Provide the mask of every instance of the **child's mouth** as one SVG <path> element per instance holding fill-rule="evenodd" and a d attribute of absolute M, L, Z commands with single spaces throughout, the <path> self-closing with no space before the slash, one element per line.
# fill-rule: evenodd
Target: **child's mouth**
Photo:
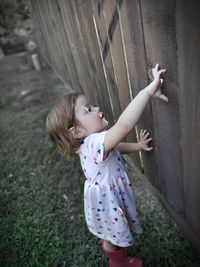
<path fill-rule="evenodd" d="M 108 122 L 105 118 L 105 116 L 103 112 L 102 112 L 99 114 L 102 121 L 103 120 L 108 126 Z"/>
<path fill-rule="evenodd" d="M 103 113 L 101 118 L 108 126 L 108 122 L 105 118 L 104 114 Z"/>
<path fill-rule="evenodd" d="M 98 114 L 101 120 L 102 119 L 104 118 L 104 113 L 103 112 L 99 112 Z"/>

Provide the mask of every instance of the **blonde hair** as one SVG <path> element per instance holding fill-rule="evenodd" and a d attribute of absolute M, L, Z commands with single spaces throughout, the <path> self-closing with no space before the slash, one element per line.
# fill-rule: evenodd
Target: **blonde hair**
<path fill-rule="evenodd" d="M 75 117 L 75 106 L 77 99 L 81 94 L 82 93 L 75 92 L 67 95 L 62 98 L 52 109 L 49 113 L 47 117 L 46 123 L 46 127 L 49 135 L 51 139 L 60 153 L 72 159 L 75 155 L 76 150 L 79 148 L 82 141 L 82 139 L 78 139 L 74 138 L 69 130 L 72 127 L 78 123 Z"/>

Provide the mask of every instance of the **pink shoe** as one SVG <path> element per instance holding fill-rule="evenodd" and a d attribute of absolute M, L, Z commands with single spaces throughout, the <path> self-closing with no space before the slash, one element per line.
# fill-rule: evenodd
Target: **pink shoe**
<path fill-rule="evenodd" d="M 109 260 L 109 267 L 141 267 L 143 266 L 142 261 L 140 258 L 134 257 L 126 257 L 126 249 L 124 248 L 119 248 L 121 249 L 112 252 L 108 252 L 104 250 L 105 254 L 108 256 Z"/>
<path fill-rule="evenodd" d="M 143 265 L 142 260 L 140 258 L 136 257 L 126 257 L 126 265 L 124 266 L 129 267 L 142 267 Z"/>

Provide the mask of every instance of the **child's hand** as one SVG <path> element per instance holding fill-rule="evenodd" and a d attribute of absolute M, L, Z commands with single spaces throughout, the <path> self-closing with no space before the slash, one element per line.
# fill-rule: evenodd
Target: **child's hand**
<path fill-rule="evenodd" d="M 141 149 L 142 150 L 146 151 L 150 151 L 153 150 L 153 147 L 149 147 L 148 145 L 149 143 L 152 139 L 153 138 L 149 138 L 149 132 L 145 131 L 147 130 L 141 129 L 140 134 L 140 138 L 139 145 Z"/>
<path fill-rule="evenodd" d="M 168 97 L 166 97 L 163 93 L 162 95 L 161 89 L 163 81 L 162 76 L 162 74 L 166 73 L 167 70 L 165 69 L 160 69 L 158 62 L 152 70 L 152 74 L 153 78 L 152 76 L 153 81 L 156 85 L 156 90 L 152 90 L 152 88 L 149 89 L 149 93 L 151 96 L 159 98 L 166 102 L 168 102 Z"/>

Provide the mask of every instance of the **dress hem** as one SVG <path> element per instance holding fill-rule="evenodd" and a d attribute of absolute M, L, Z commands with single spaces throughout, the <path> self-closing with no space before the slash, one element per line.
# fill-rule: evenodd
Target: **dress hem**
<path fill-rule="evenodd" d="M 119 244 L 116 240 L 112 239 L 113 240 L 106 238 L 105 237 L 105 236 L 92 231 L 93 230 L 89 229 L 90 232 L 97 237 L 101 239 L 107 240 L 108 241 L 117 246 L 122 247 L 129 247 L 134 245 L 134 241 L 132 238 L 133 243 L 132 241 L 132 244 L 128 243 L 129 242 L 123 243 L 120 242 Z"/>

